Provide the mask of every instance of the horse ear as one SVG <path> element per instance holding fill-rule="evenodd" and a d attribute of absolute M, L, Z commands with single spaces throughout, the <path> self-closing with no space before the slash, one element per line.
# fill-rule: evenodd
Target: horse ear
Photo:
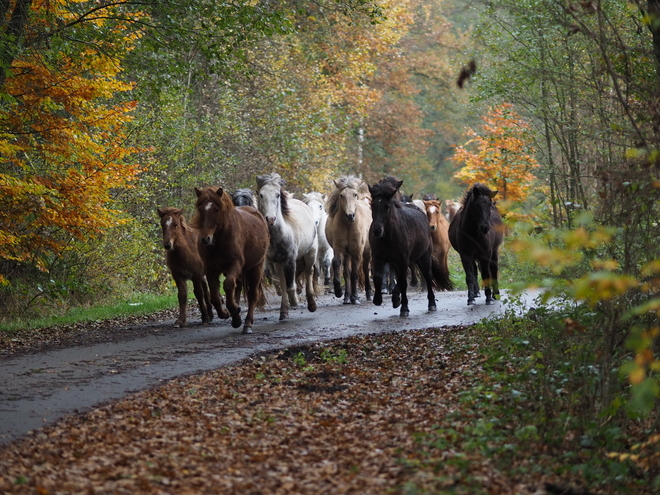
<path fill-rule="evenodd" d="M 334 186 L 338 188 L 340 187 L 338 182 L 337 179 L 333 179 L 333 184 L 336 185 Z"/>
<path fill-rule="evenodd" d="M 218 196 L 221 197 L 222 197 L 222 196 L 224 192 L 223 188 L 221 187 L 220 187 L 215 191 Z"/>
<path fill-rule="evenodd" d="M 497 190 L 493 191 L 491 191 L 488 193 L 488 197 L 489 195 L 490 199 L 493 199 L 495 197 L 498 192 Z"/>
<path fill-rule="evenodd" d="M 401 186 L 402 186 L 404 181 L 402 180 L 397 182 L 397 186 L 396 189 L 399 190 Z"/>
<path fill-rule="evenodd" d="M 195 186 L 194 190 L 197 197 L 200 197 L 202 193 L 202 190 L 196 187 Z"/>
<path fill-rule="evenodd" d="M 165 214 L 164 211 L 159 208 L 157 210 L 158 215 L 162 218 Z"/>

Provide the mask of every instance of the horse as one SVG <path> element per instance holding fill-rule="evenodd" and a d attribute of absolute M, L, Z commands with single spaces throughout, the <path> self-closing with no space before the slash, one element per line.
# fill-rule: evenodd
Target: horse
<path fill-rule="evenodd" d="M 166 251 L 166 264 L 176 284 L 178 295 L 179 315 L 174 324 L 175 327 L 185 327 L 187 320 L 187 309 L 188 295 L 187 280 L 192 280 L 194 293 L 198 302 L 202 316 L 202 322 L 207 323 L 213 321 L 213 316 L 208 285 L 205 276 L 204 264 L 197 246 L 198 240 L 198 232 L 189 226 L 186 221 L 182 209 L 169 207 L 157 209 L 161 224 L 163 239 L 163 245 Z"/>
<path fill-rule="evenodd" d="M 218 187 L 208 187 L 200 189 L 195 187 L 197 213 L 193 221 L 200 231 L 199 247 L 206 267 L 206 273 L 213 305 L 222 319 L 231 316 L 232 328 L 241 327 L 241 309 L 238 304 L 244 286 L 247 296 L 248 307 L 242 332 L 244 334 L 252 333 L 255 306 L 264 306 L 265 298 L 262 287 L 262 278 L 265 258 L 269 243 L 268 227 L 264 218 L 258 210 L 249 206 L 235 207 L 229 193 Z M 219 293 L 220 274 L 226 276 L 223 285 L 228 313 L 222 309 L 222 300 Z"/>
<path fill-rule="evenodd" d="M 304 272 L 307 306 L 310 312 L 316 311 L 317 307 L 315 298 L 314 267 L 317 256 L 318 246 L 317 233 L 312 212 L 307 204 L 290 196 L 283 188 L 284 182 L 278 173 L 256 176 L 258 209 L 265 217 L 270 235 L 270 242 L 267 252 L 267 261 L 273 264 L 281 286 L 281 294 L 280 321 L 289 317 L 289 305 L 297 306 L 296 271 Z"/>
<path fill-rule="evenodd" d="M 445 200 L 446 218 L 450 224 L 453 219 L 458 211 L 460 207 L 460 203 L 458 201 L 454 201 L 450 199 Z"/>
<path fill-rule="evenodd" d="M 372 292 L 369 277 L 371 254 L 369 243 L 369 229 L 371 222 L 368 187 L 363 180 L 353 176 L 344 176 L 334 180 L 335 189 L 329 196 L 326 205 L 326 210 L 328 214 L 328 221 L 326 225 L 326 235 L 334 251 L 333 265 L 333 285 L 336 298 L 342 297 L 342 288 L 339 275 L 343 265 L 343 272 L 345 288 L 343 292 L 344 298 L 344 304 L 359 304 L 358 283 L 364 284 L 367 301 L 372 300 Z"/>
<path fill-rule="evenodd" d="M 248 206 L 255 207 L 254 193 L 251 189 L 247 188 L 241 188 L 234 191 L 231 195 L 234 206 Z"/>
<path fill-rule="evenodd" d="M 412 262 L 418 266 L 427 286 L 428 310 L 433 311 L 437 310 L 433 289 L 453 290 L 453 285 L 448 274 L 433 257 L 433 248 L 427 218 L 417 207 L 403 205 L 399 191 L 403 183 L 392 176 L 387 176 L 379 182 L 369 187 L 372 200 L 372 222 L 369 233 L 369 240 L 372 252 L 375 292 L 373 302 L 380 307 L 382 303 L 382 287 L 384 266 L 387 262 L 394 268 L 397 276 L 397 285 L 392 295 L 393 308 L 401 307 L 400 316 L 409 316 L 407 292 L 407 271 Z"/>
<path fill-rule="evenodd" d="M 334 253 L 333 249 L 328 240 L 325 232 L 328 216 L 324 206 L 327 199 L 320 192 L 310 192 L 303 195 L 303 200 L 310 208 L 314 216 L 318 239 L 318 248 L 316 266 L 318 273 L 322 273 L 324 278 L 324 285 L 329 285 L 330 281 L 330 270 Z"/>
<path fill-rule="evenodd" d="M 452 247 L 459 253 L 466 276 L 466 282 L 468 289 L 468 305 L 473 305 L 479 292 L 478 275 L 477 268 L 481 271 L 482 282 L 485 287 L 486 305 L 494 304 L 494 300 L 499 298 L 498 275 L 498 251 L 503 239 L 503 226 L 500 214 L 492 200 L 497 193 L 481 183 L 475 183 L 465 194 L 461 206 L 449 226 L 448 234 Z"/>
<path fill-rule="evenodd" d="M 433 256 L 440 264 L 443 270 L 449 273 L 448 264 L 448 254 L 451 246 L 448 235 L 448 230 L 449 224 L 441 210 L 442 205 L 440 201 L 436 200 L 424 200 L 425 209 L 429 225 L 433 247 Z"/>

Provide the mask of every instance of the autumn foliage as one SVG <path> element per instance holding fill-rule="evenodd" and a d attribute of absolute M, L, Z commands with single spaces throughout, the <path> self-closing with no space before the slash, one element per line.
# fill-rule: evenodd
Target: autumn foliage
<path fill-rule="evenodd" d="M 492 188 L 498 190 L 498 199 L 513 202 L 521 202 L 526 199 L 536 178 L 532 171 L 539 166 L 534 156 L 534 150 L 530 144 L 531 135 L 529 126 L 516 112 L 510 104 L 505 103 L 491 108 L 482 118 L 484 122 L 482 135 L 469 128 L 467 132 L 470 139 L 463 145 L 457 147 L 451 160 L 464 166 L 455 174 L 456 178 L 469 185 L 476 182 L 486 183 Z"/>
<path fill-rule="evenodd" d="M 138 175 L 139 168 L 130 156 L 138 150 L 126 145 L 126 126 L 136 102 L 116 100 L 116 95 L 130 90 L 133 85 L 120 80 L 121 65 L 111 42 L 73 43 L 68 36 L 48 35 L 67 23 L 83 24 L 71 5 L 79 2 L 32 2 L 30 20 L 26 28 L 25 45 L 13 60 L 1 92 L 0 127 L 0 258 L 12 262 L 27 263 L 47 272 L 50 259 L 65 250 L 73 241 L 93 238 L 119 222 L 122 215 L 112 207 L 111 191 L 127 186 Z M 85 28 L 79 27 L 76 36 L 84 37 L 84 29 L 103 30 L 109 21 L 101 15 L 85 20 Z M 121 37 L 125 50 L 129 50 L 135 38 L 126 30 Z M 121 32 L 121 22 L 111 27 L 116 34 Z M 0 283 L 7 283 L 6 273 L 0 272 Z"/>

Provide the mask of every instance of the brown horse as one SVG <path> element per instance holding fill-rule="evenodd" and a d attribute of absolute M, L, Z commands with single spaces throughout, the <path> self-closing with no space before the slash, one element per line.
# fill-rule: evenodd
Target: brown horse
<path fill-rule="evenodd" d="M 449 274 L 448 263 L 448 255 L 450 247 L 450 243 L 448 235 L 448 231 L 449 223 L 442 213 L 442 203 L 438 200 L 425 200 L 424 203 L 430 229 L 433 248 L 433 256 L 439 263 L 443 271 Z"/>
<path fill-rule="evenodd" d="M 162 228 L 163 245 L 166 250 L 166 264 L 171 273 L 177 287 L 179 307 L 179 315 L 175 322 L 174 327 L 181 327 L 186 326 L 188 293 L 187 281 L 192 280 L 194 293 L 199 305 L 202 316 L 202 323 L 212 322 L 213 316 L 208 286 L 205 276 L 204 264 L 197 247 L 199 233 L 187 224 L 181 208 L 163 208 L 157 210 Z"/>
<path fill-rule="evenodd" d="M 371 224 L 371 213 L 369 203 L 370 197 L 367 184 L 362 180 L 353 176 L 343 176 L 334 181 L 336 188 L 330 195 L 326 203 L 326 209 L 328 216 L 325 231 L 326 236 L 334 252 L 332 264 L 333 270 L 333 284 L 336 297 L 342 297 L 342 289 L 339 276 L 342 265 L 345 285 L 344 296 L 344 304 L 359 304 L 359 299 L 357 291 L 358 281 L 365 286 L 366 297 L 369 302 L 372 297 L 369 275 L 371 252 L 369 242 L 369 228 Z"/>
<path fill-rule="evenodd" d="M 463 199 L 461 207 L 449 226 L 449 237 L 451 244 L 459 254 L 466 274 L 466 282 L 468 289 L 468 305 L 473 305 L 479 292 L 478 269 L 481 273 L 482 282 L 485 287 L 486 304 L 491 305 L 499 298 L 498 275 L 498 253 L 499 247 L 503 240 L 504 230 L 500 214 L 493 202 L 497 191 L 490 190 L 485 184 L 475 183 L 466 193 Z"/>
<path fill-rule="evenodd" d="M 219 292 L 219 278 L 222 273 L 225 277 L 223 287 L 225 292 L 227 308 L 232 318 L 232 327 L 237 328 L 242 324 L 238 303 L 244 284 L 247 294 L 248 308 L 242 333 L 252 333 L 255 306 L 265 304 L 265 298 L 262 287 L 262 276 L 266 254 L 269 244 L 268 228 L 264 218 L 255 208 L 249 206 L 235 207 L 230 194 L 217 187 L 208 187 L 201 189 L 195 187 L 197 214 L 192 222 L 200 229 L 200 251 L 206 267 L 206 274 L 211 294 L 211 300 L 220 317 L 223 317 L 222 301 Z"/>

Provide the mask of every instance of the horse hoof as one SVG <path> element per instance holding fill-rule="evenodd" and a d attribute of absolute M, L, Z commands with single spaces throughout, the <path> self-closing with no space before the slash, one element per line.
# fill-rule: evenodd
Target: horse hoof
<path fill-rule="evenodd" d="M 400 314 L 401 317 L 405 317 L 409 316 L 410 313 L 408 309 L 401 309 Z"/>
<path fill-rule="evenodd" d="M 244 334 L 252 334 L 252 327 L 245 326 L 247 327 L 244 327 L 241 333 Z"/>
<path fill-rule="evenodd" d="M 437 306 L 435 305 L 429 305 L 428 310 L 430 312 L 437 311 Z"/>
<path fill-rule="evenodd" d="M 382 295 L 378 294 L 377 293 L 374 297 L 373 302 L 375 305 L 380 306 L 382 303 Z"/>
<path fill-rule="evenodd" d="M 324 284 L 325 286 L 329 286 L 330 284 L 330 278 L 325 278 L 324 280 Z"/>
<path fill-rule="evenodd" d="M 229 312 L 226 310 L 221 311 L 223 312 L 218 311 L 218 317 L 222 319 L 228 319 L 230 316 Z"/>
<path fill-rule="evenodd" d="M 314 312 L 317 310 L 317 306 L 315 301 L 314 300 L 310 300 L 309 302 L 308 300 L 308 309 L 310 312 Z"/>
<path fill-rule="evenodd" d="M 177 320 L 174 324 L 173 327 L 176 328 L 180 328 L 185 326 L 185 323 Z"/>
<path fill-rule="evenodd" d="M 354 298 L 356 299 L 351 299 L 350 304 L 353 305 L 359 305 L 361 304 L 359 300 L 360 299 Z"/>
<path fill-rule="evenodd" d="M 238 328 L 241 326 L 242 322 L 240 315 L 236 315 L 232 317 L 232 319 L 231 324 L 233 328 Z"/>
<path fill-rule="evenodd" d="M 469 306 L 471 305 L 475 305 L 476 303 L 475 299 L 468 299 L 467 305 Z"/>
<path fill-rule="evenodd" d="M 288 318 L 288 312 L 286 313 L 280 313 L 279 321 L 284 320 Z"/>
<path fill-rule="evenodd" d="M 334 289 L 335 297 L 340 298 L 342 297 L 343 293 L 343 291 L 340 284 L 336 283 L 334 285 Z"/>
<path fill-rule="evenodd" d="M 490 298 L 487 298 L 485 304 L 488 305 L 494 305 L 494 299 Z"/>
<path fill-rule="evenodd" d="M 345 305 L 349 305 L 351 304 L 351 300 L 349 299 L 344 299 L 343 304 Z"/>
<path fill-rule="evenodd" d="M 392 299 L 393 308 L 396 308 L 400 306 L 401 302 L 401 300 L 399 296 L 398 295 L 394 295 L 393 294 Z"/>

